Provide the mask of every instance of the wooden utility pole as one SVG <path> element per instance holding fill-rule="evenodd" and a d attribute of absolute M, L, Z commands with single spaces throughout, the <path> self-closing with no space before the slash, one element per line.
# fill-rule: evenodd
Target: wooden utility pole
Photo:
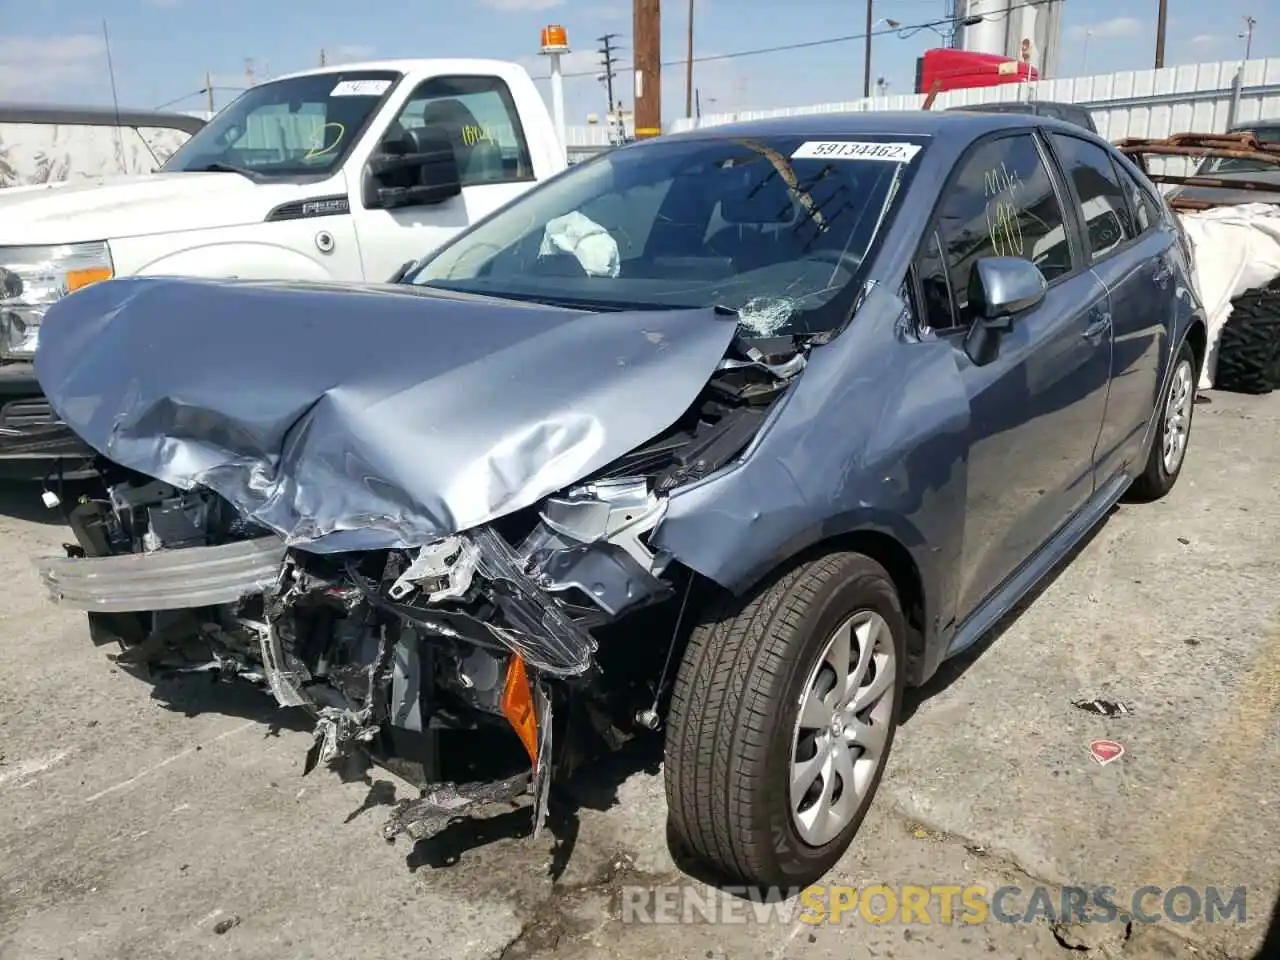
<path fill-rule="evenodd" d="M 637 139 L 659 136 L 661 132 L 661 77 L 660 0 L 633 0 L 634 68 L 635 96 L 635 134 Z"/>
<path fill-rule="evenodd" d="M 1159 0 L 1155 58 L 1154 67 L 1158 69 L 1164 67 L 1164 55 L 1167 17 L 1167 0 Z"/>
<path fill-rule="evenodd" d="M 694 12 L 695 0 L 689 0 L 688 5 L 687 59 L 686 68 L 686 117 L 690 119 L 693 115 L 693 72 L 694 50 Z"/>

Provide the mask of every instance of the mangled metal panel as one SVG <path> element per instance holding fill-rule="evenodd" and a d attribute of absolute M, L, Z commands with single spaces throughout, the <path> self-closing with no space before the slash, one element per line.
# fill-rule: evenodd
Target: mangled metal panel
<path fill-rule="evenodd" d="M 529 506 L 611 462 L 675 422 L 704 388 L 735 336 L 736 321 L 710 309 L 592 312 L 393 286 L 126 278 L 95 285 L 52 306 L 44 322 L 35 369 L 42 388 L 60 417 L 84 440 L 112 461 L 185 490 L 202 485 L 221 495 L 249 519 L 316 553 L 419 546 Z M 193 349 L 192 329 L 204 330 Z"/>
<path fill-rule="evenodd" d="M 782 560 L 817 542 L 853 529 L 885 532 L 911 549 L 928 542 L 950 545 L 935 555 L 921 551 L 917 559 L 931 577 L 958 543 L 959 531 L 934 526 L 942 515 L 936 509 L 922 510 L 930 491 L 917 485 L 924 481 L 944 489 L 952 463 L 961 461 L 969 408 L 950 344 L 921 344 L 921 349 L 903 355 L 885 331 L 903 323 L 908 314 L 905 302 L 884 286 L 872 285 L 857 311 L 857 321 L 827 345 L 813 351 L 801 377 L 770 413 L 770 418 L 740 458 L 712 476 L 673 490 L 665 517 L 650 538 L 650 545 L 730 590 L 741 591 Z M 912 451 L 913 463 L 947 466 L 935 477 L 917 467 L 910 471 L 902 456 L 907 444 L 884 447 L 878 441 L 911 438 L 926 425 L 933 428 L 940 419 L 950 425 L 931 441 Z M 849 369 L 874 370 L 882 367 L 902 368 L 892 390 L 866 391 L 866 381 L 848 375 Z M 835 434 L 865 438 L 865 445 L 829 442 Z M 923 526 L 918 529 L 908 525 L 907 516 Z"/>

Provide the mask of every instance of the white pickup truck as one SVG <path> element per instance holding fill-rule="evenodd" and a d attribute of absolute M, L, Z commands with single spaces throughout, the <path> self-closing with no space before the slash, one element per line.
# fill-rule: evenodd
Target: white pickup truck
<path fill-rule="evenodd" d="M 505 61 L 434 59 L 350 64 L 292 74 L 255 86 L 227 106 L 152 174 L 0 190 L 0 465 L 9 474 L 43 476 L 85 453 L 43 400 L 31 369 L 42 316 L 49 303 L 94 282 L 118 276 L 157 275 L 380 282 L 538 182 L 566 169 L 565 149 L 533 80 L 521 66 Z"/>

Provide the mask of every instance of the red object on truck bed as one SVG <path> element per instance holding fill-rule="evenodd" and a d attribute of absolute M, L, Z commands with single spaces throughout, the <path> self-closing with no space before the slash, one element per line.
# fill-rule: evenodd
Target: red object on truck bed
<path fill-rule="evenodd" d="M 983 87 L 1003 84 L 1035 81 L 1039 78 L 1037 70 L 1028 63 L 998 55 L 942 48 L 928 50 L 917 60 L 916 93 L 929 93 L 935 89 L 939 92 L 953 89 Z"/>

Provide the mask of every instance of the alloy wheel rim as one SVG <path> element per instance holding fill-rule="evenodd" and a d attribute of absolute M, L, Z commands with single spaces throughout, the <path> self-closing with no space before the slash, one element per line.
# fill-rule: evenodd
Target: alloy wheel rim
<path fill-rule="evenodd" d="M 1173 475 L 1178 469 L 1186 451 L 1193 398 L 1192 371 L 1189 362 L 1182 360 L 1175 371 L 1165 412 L 1162 451 L 1163 465 L 1167 474 Z"/>
<path fill-rule="evenodd" d="M 797 835 L 809 846 L 819 847 L 835 839 L 857 815 L 885 756 L 895 706 L 897 662 L 891 629 L 883 617 L 871 610 L 862 610 L 849 617 L 835 630 L 807 678 L 800 697 L 789 768 L 789 808 Z"/>

